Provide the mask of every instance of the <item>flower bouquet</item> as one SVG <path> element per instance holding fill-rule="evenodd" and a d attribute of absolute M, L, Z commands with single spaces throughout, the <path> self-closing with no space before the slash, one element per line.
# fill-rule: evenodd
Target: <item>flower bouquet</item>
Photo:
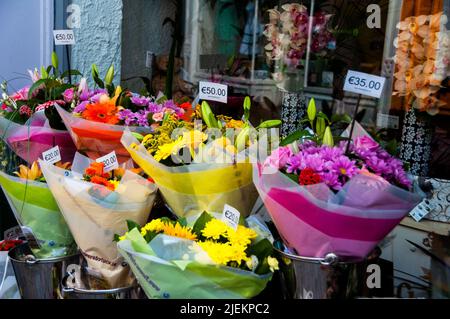
<path fill-rule="evenodd" d="M 272 272 L 278 269 L 278 261 L 272 257 L 273 248 L 271 243 L 265 235 L 268 231 L 257 233 L 258 227 L 247 227 L 240 225 L 234 228 L 204 212 L 190 227 L 185 219 L 174 221 L 165 218 L 153 220 L 142 228 L 132 225 L 130 231 L 118 239 L 118 249 L 130 265 L 140 284 L 149 298 L 177 298 L 190 299 L 213 298 L 251 298 L 259 294 L 265 287 L 272 277 Z M 250 220 L 249 224 L 255 225 L 254 221 Z"/>
<path fill-rule="evenodd" d="M 135 162 L 156 182 L 166 202 L 178 217 L 197 215 L 203 211 L 221 212 L 225 204 L 229 204 L 242 212 L 250 212 L 257 198 L 257 193 L 252 181 L 252 167 L 245 153 L 248 149 L 252 129 L 248 119 L 250 108 L 250 98 L 246 97 L 244 104 L 245 114 L 243 120 L 236 120 L 223 116 L 216 117 L 212 112 L 207 102 L 203 102 L 201 108 L 197 107 L 196 112 L 190 122 L 181 121 L 174 117 L 167 117 L 155 132 L 144 137 L 141 144 L 130 132 L 125 132 L 122 142 Z M 269 121 L 261 124 L 258 128 L 280 125 L 280 121 Z"/>
<path fill-rule="evenodd" d="M 145 134 L 153 131 L 167 115 L 172 114 L 178 117 L 183 117 L 187 111 L 170 100 L 160 99 L 157 104 L 153 98 L 138 95 L 114 86 L 112 82 L 115 70 L 111 67 L 103 81 L 98 78 L 98 73 L 94 64 L 93 69 L 93 76 L 100 89 L 91 90 L 85 86 L 79 94 L 70 89 L 64 93 L 73 106 L 70 112 L 58 107 L 58 111 L 70 133 L 79 151 L 83 151 L 91 158 L 98 158 L 115 151 L 121 163 L 129 161 L 129 155 L 120 142 L 125 127 L 136 133 Z"/>
<path fill-rule="evenodd" d="M 68 83 L 69 73 L 60 74 L 58 70 L 58 60 L 54 53 L 52 57 L 53 65 L 42 69 L 40 74 L 37 70 L 29 73 L 34 84 L 23 88 L 11 95 L 6 94 L 7 88 L 6 82 L 1 85 L 3 92 L 0 102 L 0 134 L 15 153 L 30 164 L 37 160 L 43 152 L 57 145 L 60 147 L 60 151 L 63 161 L 71 161 L 76 151 L 75 147 L 59 116 L 55 113 L 54 104 L 66 108 L 68 104 L 63 97 L 63 92 L 69 88 L 73 90 L 76 86 Z M 80 75 L 79 71 L 71 70 L 71 75 Z"/>
<path fill-rule="evenodd" d="M 267 158 L 264 164 L 257 165 L 254 171 L 254 181 L 267 209 L 287 247 L 300 256 L 323 258 L 328 254 L 333 253 L 343 260 L 355 260 L 364 259 L 367 255 L 421 200 L 420 196 L 410 192 L 411 183 L 404 170 L 402 162 L 394 158 L 369 137 L 359 137 L 352 141 L 343 141 L 336 146 L 329 126 L 325 126 L 328 120 L 323 113 L 316 115 L 313 101 L 308 109 L 308 120 L 314 130 L 314 135 L 307 131 L 295 133 Z M 303 143 L 299 145 L 295 141 L 303 136 Z"/>
<path fill-rule="evenodd" d="M 130 270 L 118 253 L 116 245 L 113 241 L 115 233 L 119 233 L 124 231 L 126 220 L 131 219 L 142 225 L 147 221 L 153 204 L 156 186 L 130 169 L 121 168 L 106 172 L 103 163 L 97 163 L 77 153 L 74 160 L 71 172 L 57 167 L 52 166 L 40 161 L 40 165 L 52 192 L 82 253 L 93 276 L 99 278 L 106 288 L 128 287 L 134 279 L 130 276 Z"/>
<path fill-rule="evenodd" d="M 38 248 L 31 247 L 33 252 L 38 259 L 45 259 L 70 255 L 76 251 L 76 245 L 69 229 L 46 183 L 38 164 L 35 161 L 30 168 L 23 165 L 20 166 L 19 172 L 15 172 L 15 176 L 0 172 L 0 184 L 6 196 L 19 225 L 30 230 L 32 234 L 36 239 Z M 62 164 L 56 164 L 68 169 L 70 163 Z"/>

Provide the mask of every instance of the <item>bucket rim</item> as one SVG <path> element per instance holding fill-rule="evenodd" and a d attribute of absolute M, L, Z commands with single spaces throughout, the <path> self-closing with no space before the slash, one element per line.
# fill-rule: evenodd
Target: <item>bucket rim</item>
<path fill-rule="evenodd" d="M 78 288 L 74 287 L 68 287 L 67 285 L 67 281 L 70 276 L 71 278 L 71 273 L 67 273 L 64 277 L 61 282 L 62 290 L 65 293 L 76 294 L 99 295 L 111 295 L 115 294 L 126 293 L 138 288 L 139 286 L 136 284 L 131 285 L 126 287 L 123 287 L 108 289 L 95 290 Z"/>
<path fill-rule="evenodd" d="M 44 259 L 36 259 L 38 258 L 27 260 L 21 260 L 17 259 L 15 255 L 16 255 L 17 251 L 24 250 L 28 250 L 30 254 L 26 254 L 35 257 L 30 248 L 27 242 L 24 243 L 15 247 L 8 252 L 8 256 L 11 261 L 15 263 L 31 265 L 36 264 L 47 264 L 61 262 L 70 259 L 78 257 L 81 255 L 79 251 L 73 254 L 69 255 L 50 258 Z"/>

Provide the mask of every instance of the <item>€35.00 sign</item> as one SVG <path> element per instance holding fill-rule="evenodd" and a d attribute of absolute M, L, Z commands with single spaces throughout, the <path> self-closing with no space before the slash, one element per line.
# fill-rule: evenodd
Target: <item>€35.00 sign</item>
<path fill-rule="evenodd" d="M 385 84 L 386 78 L 365 73 L 350 70 L 347 75 L 344 87 L 344 91 L 351 92 L 376 98 L 380 98 L 383 92 Z"/>

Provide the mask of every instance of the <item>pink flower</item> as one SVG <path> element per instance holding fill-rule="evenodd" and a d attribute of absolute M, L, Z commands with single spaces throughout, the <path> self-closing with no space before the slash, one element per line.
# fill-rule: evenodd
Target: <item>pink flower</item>
<path fill-rule="evenodd" d="M 265 166 L 268 166 L 273 167 L 279 169 L 285 168 L 289 160 L 293 155 L 292 152 L 289 147 L 281 147 L 276 150 L 267 158 L 265 162 Z"/>
<path fill-rule="evenodd" d="M 26 87 L 25 87 L 21 89 L 11 96 L 11 98 L 15 101 L 24 101 L 28 100 L 29 88 L 27 85 Z"/>
<path fill-rule="evenodd" d="M 66 103 L 71 103 L 73 101 L 74 95 L 74 89 L 72 88 L 71 89 L 67 89 L 65 92 L 64 90 L 63 97 Z"/>
<path fill-rule="evenodd" d="M 152 119 L 156 122 L 161 122 L 164 118 L 164 112 L 161 112 L 153 114 Z"/>
<path fill-rule="evenodd" d="M 65 103 L 65 101 L 60 100 L 57 100 L 53 101 L 49 101 L 44 103 L 37 106 L 35 110 L 36 112 L 44 110 L 49 108 L 53 106 L 54 106 L 55 103 L 59 105 L 64 105 Z"/>
<path fill-rule="evenodd" d="M 373 151 L 377 150 L 379 148 L 379 144 L 377 143 L 369 137 L 368 136 L 364 136 L 362 137 L 358 137 L 354 142 L 356 148 L 358 149 L 362 149 L 366 150 Z"/>
<path fill-rule="evenodd" d="M 32 114 L 32 111 L 30 107 L 26 105 L 22 105 L 19 109 L 19 113 L 22 115 L 27 115 L 29 118 Z"/>

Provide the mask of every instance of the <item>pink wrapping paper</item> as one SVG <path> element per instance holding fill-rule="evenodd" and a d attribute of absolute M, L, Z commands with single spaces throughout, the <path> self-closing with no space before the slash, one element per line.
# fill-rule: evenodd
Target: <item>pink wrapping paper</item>
<path fill-rule="evenodd" d="M 4 118 L 0 118 L 0 135 L 17 155 L 30 164 L 42 157 L 42 153 L 56 146 L 59 146 L 63 162 L 71 162 L 76 152 L 76 148 L 68 131 L 55 130 L 49 127 L 45 119 L 45 115 L 37 112 L 26 124 L 22 125 L 12 122 Z"/>
<path fill-rule="evenodd" d="M 324 258 L 328 253 L 334 253 L 343 260 L 359 260 L 365 258 L 386 235 L 421 201 L 420 196 L 389 184 L 385 181 L 373 176 L 357 175 L 345 185 L 344 189 L 336 194 L 330 191 L 326 185 L 300 186 L 280 172 L 272 174 L 263 174 L 262 166 L 255 166 L 254 173 L 254 181 L 259 193 L 263 200 L 268 211 L 287 247 L 291 249 L 298 255 L 306 257 Z"/>

